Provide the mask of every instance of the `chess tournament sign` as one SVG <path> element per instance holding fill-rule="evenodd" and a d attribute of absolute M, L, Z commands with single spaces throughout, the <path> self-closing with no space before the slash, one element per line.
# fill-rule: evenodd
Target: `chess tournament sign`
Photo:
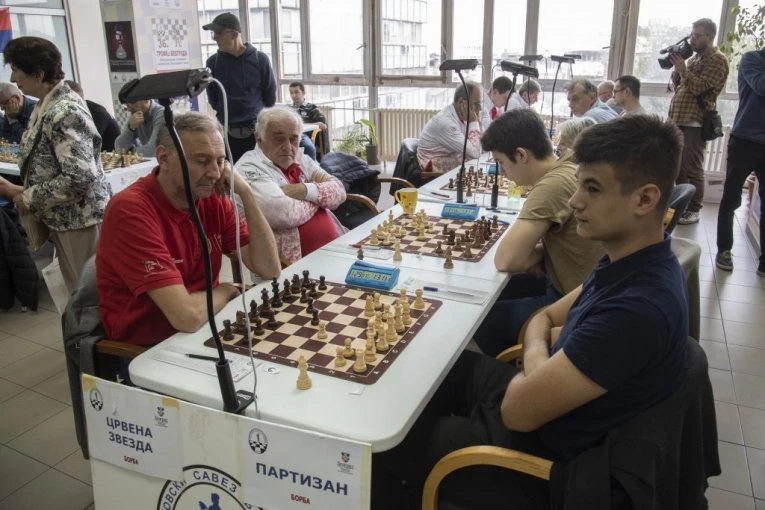
<path fill-rule="evenodd" d="M 137 70 L 135 52 L 133 41 L 131 21 L 120 21 L 116 22 L 105 22 L 106 41 L 108 49 L 110 73 L 135 73 Z"/>
<path fill-rule="evenodd" d="M 264 508 L 284 510 L 311 508 L 330 508 L 336 510 L 359 510 L 368 509 L 370 504 L 371 450 L 370 445 L 247 418 L 239 418 L 239 445 L 237 449 L 241 452 L 243 471 L 243 490 L 247 501 Z"/>
<path fill-rule="evenodd" d="M 179 400 L 147 392 L 83 374 L 82 379 L 83 395 L 88 435 L 89 448 L 91 457 L 103 460 L 121 468 L 160 478 L 181 479 L 182 473 L 180 422 L 178 413 Z"/>
<path fill-rule="evenodd" d="M 186 69 L 190 68 L 190 60 L 188 36 L 188 22 L 185 18 L 157 17 L 152 19 L 152 30 L 156 67 L 157 72 Z"/>

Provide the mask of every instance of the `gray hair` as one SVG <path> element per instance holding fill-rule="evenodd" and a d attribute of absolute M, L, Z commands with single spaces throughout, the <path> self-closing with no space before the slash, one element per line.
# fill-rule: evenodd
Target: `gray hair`
<path fill-rule="evenodd" d="M 192 111 L 175 116 L 174 121 L 175 128 L 180 138 L 185 132 L 206 132 L 217 131 L 223 138 L 223 130 L 221 124 L 214 118 L 201 113 Z M 169 130 L 163 122 L 159 129 L 157 140 L 157 145 L 161 145 L 169 148 L 175 151 L 175 148 Z"/>
<path fill-rule="evenodd" d="M 572 145 L 578 136 L 587 128 L 596 124 L 594 119 L 587 117 L 579 117 L 577 118 L 570 118 L 557 126 L 557 131 L 560 137 L 564 137 L 569 140 Z"/>
<path fill-rule="evenodd" d="M 21 91 L 15 84 L 11 83 L 4 82 L 0 84 L 0 97 L 9 97 L 15 95 L 22 97 L 23 95 Z"/>
<path fill-rule="evenodd" d="M 598 90 L 594 83 L 589 80 L 584 79 L 580 79 L 571 82 L 566 89 L 569 91 L 573 91 L 575 87 L 579 86 L 583 91 L 587 95 L 591 97 L 596 97 L 598 94 Z"/>
<path fill-rule="evenodd" d="M 258 113 L 255 129 L 256 135 L 260 138 L 264 138 L 266 134 L 268 127 L 273 121 L 292 120 L 302 129 L 303 124 L 302 119 L 295 109 L 291 107 L 283 105 L 277 105 L 269 108 L 265 108 Z"/>
<path fill-rule="evenodd" d="M 598 93 L 600 93 L 601 89 L 604 88 L 611 89 L 609 90 L 613 91 L 615 87 L 615 83 L 613 81 L 609 80 L 605 80 L 601 82 L 600 82 L 597 87 Z"/>
<path fill-rule="evenodd" d="M 463 98 L 467 101 L 470 102 L 470 97 L 474 92 L 474 90 L 480 86 L 476 83 L 467 80 L 465 84 L 467 88 L 467 95 L 464 87 L 460 85 L 456 87 L 453 99 L 453 103 L 457 103 L 458 100 Z"/>
<path fill-rule="evenodd" d="M 541 87 L 539 83 L 535 80 L 530 78 L 520 86 L 518 90 L 518 94 L 521 95 L 524 91 L 528 94 L 538 93 L 541 92 Z"/>
<path fill-rule="evenodd" d="M 708 18 L 701 18 L 693 23 L 692 26 L 694 28 L 698 27 L 702 28 L 709 37 L 714 38 L 717 32 L 717 27 L 714 21 Z"/>

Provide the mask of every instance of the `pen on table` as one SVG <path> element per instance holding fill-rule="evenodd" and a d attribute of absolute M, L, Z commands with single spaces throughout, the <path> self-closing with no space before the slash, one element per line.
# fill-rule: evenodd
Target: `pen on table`
<path fill-rule="evenodd" d="M 424 286 L 422 290 L 433 292 L 438 292 L 447 293 L 464 296 L 471 297 L 475 297 L 477 295 L 466 292 L 458 291 L 447 289 L 440 289 L 436 287 Z"/>
<path fill-rule="evenodd" d="M 216 357 L 210 356 L 191 353 L 186 353 L 185 356 L 195 359 L 218 362 L 218 358 Z"/>
<path fill-rule="evenodd" d="M 451 197 L 450 195 L 433 191 L 427 190 L 426 192 L 428 193 L 436 196 L 445 198 L 450 199 Z"/>

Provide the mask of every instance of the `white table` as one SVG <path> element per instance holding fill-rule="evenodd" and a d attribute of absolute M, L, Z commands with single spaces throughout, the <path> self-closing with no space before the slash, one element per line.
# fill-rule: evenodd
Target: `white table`
<path fill-rule="evenodd" d="M 457 276 L 462 276 L 474 279 L 488 280 L 504 287 L 508 279 L 508 273 L 499 273 L 494 267 L 494 258 L 499 242 L 498 240 L 490 249 L 479 262 L 472 262 L 461 260 L 454 260 L 454 268 L 450 270 L 443 269 L 443 258 L 437 257 L 423 256 L 402 251 L 402 261 L 394 262 L 390 259 L 378 260 L 378 255 L 387 257 L 394 250 L 390 249 L 382 249 L 376 250 L 371 247 L 364 247 L 365 255 L 371 263 L 384 262 L 404 268 L 410 268 L 420 271 L 428 271 L 439 275 L 438 280 L 445 284 L 449 284 Z M 371 230 L 388 218 L 388 210 L 373 218 L 325 246 L 321 249 L 346 258 L 356 258 L 358 248 L 354 246 L 369 235 Z M 422 208 L 431 216 L 440 216 L 443 203 L 420 201 L 417 207 L 418 213 Z M 512 224 L 515 216 L 510 214 L 494 213 L 481 208 L 479 216 L 485 215 L 490 218 L 493 214 L 497 214 L 499 220 Z M 392 209 L 396 218 L 402 215 L 403 211 L 400 205 L 396 205 Z"/>
<path fill-rule="evenodd" d="M 456 201 L 456 185 L 454 190 L 440 189 L 444 186 L 448 184 L 450 178 L 456 181 L 459 170 L 459 166 L 437 178 L 418 188 L 418 199 L 424 202 L 434 202 L 439 203 L 452 202 Z M 509 198 L 506 193 L 499 192 L 497 207 L 500 211 L 506 213 L 519 212 L 524 199 L 513 198 Z M 488 208 L 491 203 L 491 194 L 475 193 L 470 197 L 465 196 L 464 198 L 467 203 L 474 203 Z M 489 162 L 482 157 L 478 165 L 485 173 Z M 472 160 L 465 163 L 466 171 L 471 166 L 476 166 L 476 160 Z"/>
<path fill-rule="evenodd" d="M 148 160 L 128 167 L 109 170 L 105 171 L 106 178 L 110 185 L 114 194 L 122 190 L 140 178 L 146 175 L 155 167 L 157 163 L 155 157 Z M 14 164 L 0 162 L 0 174 L 19 176 L 20 172 L 18 165 Z"/>
<path fill-rule="evenodd" d="M 402 440 L 457 358 L 488 311 L 489 306 L 442 299 L 443 305 L 375 384 L 364 385 L 320 374 L 311 374 L 314 386 L 308 391 L 296 390 L 297 368 L 259 360 L 257 369 L 260 418 L 270 421 L 371 443 L 374 452 L 392 448 Z M 210 407 L 223 408 L 216 378 L 173 364 L 163 362 L 151 357 L 159 350 L 180 348 L 190 352 L 215 355 L 214 349 L 202 346 L 210 336 L 207 326 L 192 334 L 179 333 L 133 360 L 129 368 L 132 381 L 141 387 Z M 317 251 L 287 268 L 279 280 L 309 268 L 314 278 L 324 274 L 328 281 L 342 282 L 352 260 L 327 251 Z M 403 267 L 397 288 L 410 277 L 425 277 L 438 284 L 447 282 L 485 292 L 492 303 L 505 284 L 497 280 L 487 280 Z M 226 306 L 216 317 L 216 324 L 220 330 L 224 319 L 234 319 L 236 310 L 241 307 L 241 300 L 237 299 Z M 271 285 L 265 282 L 247 292 L 247 302 L 253 298 L 259 299 L 261 289 Z M 251 374 L 235 384 L 238 389 L 252 389 L 253 379 Z M 255 416 L 254 406 L 245 410 L 248 415 Z"/>

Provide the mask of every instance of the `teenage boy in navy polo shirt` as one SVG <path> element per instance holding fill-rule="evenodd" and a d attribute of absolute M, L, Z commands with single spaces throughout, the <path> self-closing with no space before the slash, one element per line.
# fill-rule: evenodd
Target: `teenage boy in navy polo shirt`
<path fill-rule="evenodd" d="M 685 348 L 688 335 L 687 291 L 683 272 L 663 231 L 662 221 L 679 166 L 682 143 L 678 128 L 649 116 L 628 116 L 589 128 L 577 141 L 573 151 L 580 164 L 577 177 L 579 187 L 570 200 L 581 237 L 601 241 L 606 254 L 582 285 L 545 309 L 530 322 L 525 338 L 522 371 L 489 357 L 468 351 L 463 353 L 401 445 L 374 457 L 372 508 L 405 508 L 408 494 L 402 489 L 404 480 L 418 492 L 432 466 L 447 453 L 466 446 L 491 445 L 506 447 L 553 459 L 570 459 L 601 442 L 609 431 L 666 398 L 680 386 L 685 374 Z M 514 509 L 543 508 L 549 500 L 548 483 L 519 473 L 492 467 L 465 468 L 450 475 L 440 487 L 441 498 L 465 508 L 499 508 L 511 504 Z"/>
<path fill-rule="evenodd" d="M 186 201 L 179 156 L 164 124 L 160 130 L 156 152 L 158 165 L 152 172 L 113 197 L 106 209 L 96 259 L 100 314 L 109 339 L 140 345 L 155 345 L 177 331 L 194 332 L 206 322 L 205 273 L 200 242 Z M 189 169 L 190 180 L 196 208 L 208 239 L 213 277 L 213 307 L 216 313 L 230 300 L 239 295 L 241 289 L 230 283 L 218 283 L 222 255 L 236 250 L 236 225 L 233 205 L 227 196 L 219 195 L 216 190 L 232 186 L 242 201 L 245 222 L 240 220 L 240 240 L 242 260 L 249 270 L 269 279 L 279 274 L 280 266 L 274 236 L 247 182 L 226 163 L 222 129 L 216 120 L 198 113 L 193 112 L 175 117 L 175 126 L 183 146 Z"/>

